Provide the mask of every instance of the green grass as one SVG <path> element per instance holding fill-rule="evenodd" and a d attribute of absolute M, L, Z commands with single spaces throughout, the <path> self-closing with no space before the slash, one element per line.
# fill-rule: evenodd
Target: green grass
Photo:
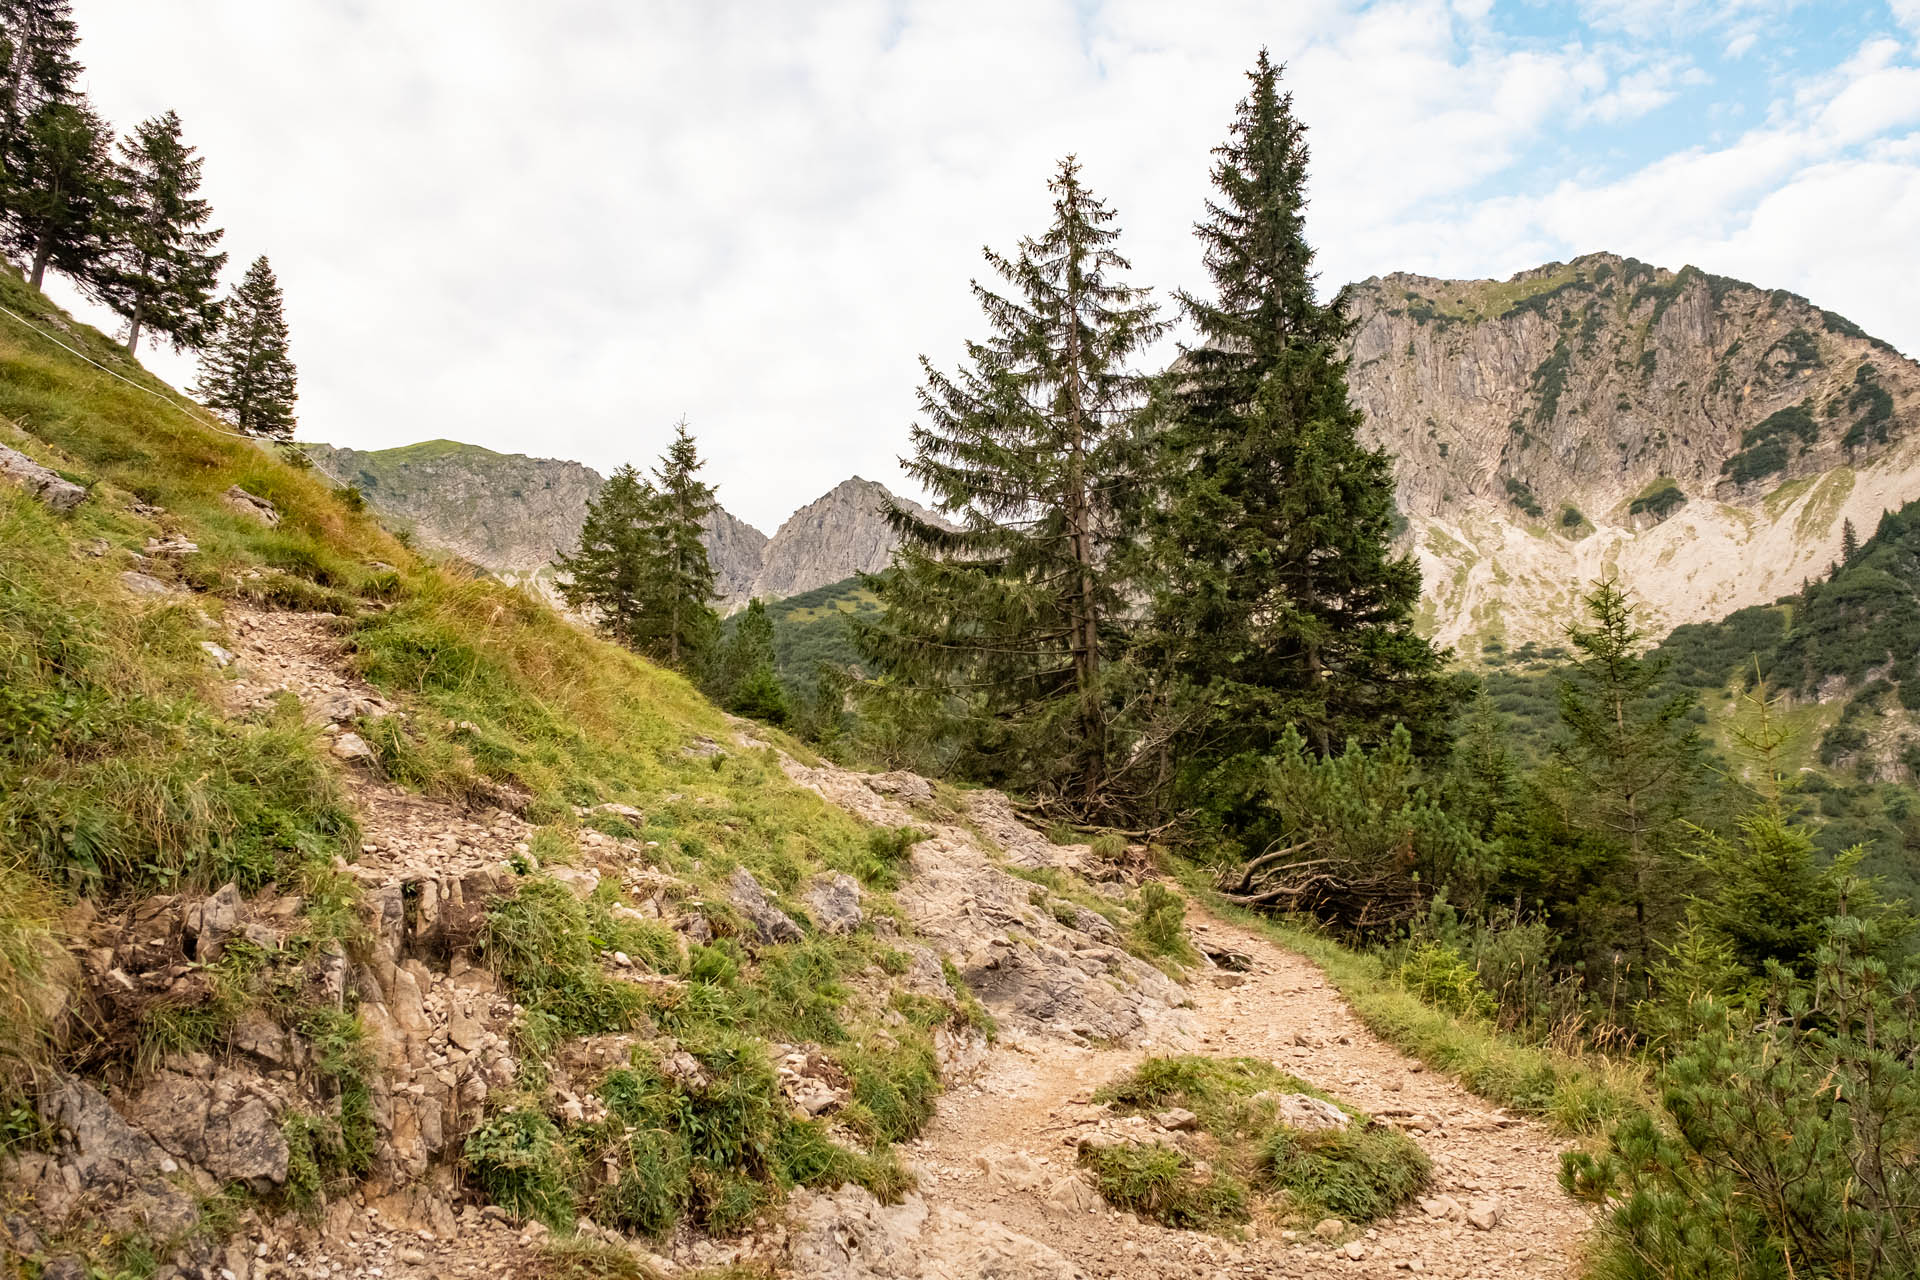
<path fill-rule="evenodd" d="M 1165 1142 L 1090 1149 L 1081 1154 L 1104 1199 L 1174 1227 L 1208 1228 L 1244 1221 L 1262 1204 L 1285 1220 L 1311 1225 L 1329 1215 L 1360 1225 L 1388 1215 L 1418 1192 L 1431 1176 L 1429 1160 L 1409 1138 L 1349 1108 L 1346 1128 L 1308 1132 L 1279 1122 L 1278 1097 L 1298 1093 L 1332 1101 L 1321 1091 L 1263 1061 L 1247 1058 L 1212 1058 L 1189 1055 L 1149 1058 L 1126 1076 L 1103 1087 L 1093 1096 L 1122 1114 L 1149 1115 L 1175 1107 L 1191 1111 L 1211 1144 L 1206 1171 L 1185 1151 Z"/>

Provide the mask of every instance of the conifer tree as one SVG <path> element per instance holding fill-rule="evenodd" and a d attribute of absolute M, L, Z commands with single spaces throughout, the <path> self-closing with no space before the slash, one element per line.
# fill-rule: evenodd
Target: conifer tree
<path fill-rule="evenodd" d="M 1390 457 L 1357 441 L 1362 416 L 1350 402 L 1341 345 L 1350 328 L 1345 294 L 1319 303 L 1304 224 L 1308 147 L 1277 67 L 1262 50 L 1212 175 L 1216 193 L 1198 227 L 1214 296 L 1179 295 L 1203 340 L 1176 365 L 1173 420 L 1164 436 L 1166 493 L 1156 507 L 1154 542 L 1161 578 L 1153 610 L 1152 665 L 1182 685 L 1181 701 L 1196 718 L 1181 753 L 1192 765 L 1258 759 L 1293 723 L 1321 756 L 1337 751 L 1349 738 L 1378 743 L 1397 721 L 1408 725 L 1418 753 L 1432 757 L 1445 747 L 1459 687 L 1412 625 L 1421 584 L 1416 563 L 1390 550 L 1396 516 Z"/>
<path fill-rule="evenodd" d="M 750 601 L 736 623 L 720 660 L 720 699 L 728 709 L 738 714 L 778 724 L 786 721 L 790 713 L 789 700 L 777 673 L 773 624 L 763 601 L 757 598 Z"/>
<path fill-rule="evenodd" d="M 1144 465 L 1139 417 L 1150 385 L 1129 363 L 1163 328 L 1145 291 L 1125 284 L 1113 213 L 1081 183 L 1077 161 L 1068 156 L 1051 183 L 1055 218 L 1043 236 L 1023 239 L 1012 256 L 984 253 L 1006 293 L 973 283 L 991 335 L 968 345 L 968 364 L 949 376 L 923 357 L 922 420 L 913 427 L 914 456 L 904 466 L 959 529 L 924 521 L 896 504 L 885 513 L 902 540 L 890 575 L 866 579 L 885 607 L 879 620 L 860 631 L 860 644 L 907 696 L 957 707 L 986 773 L 1024 786 L 1059 791 L 1084 808 L 1100 806 L 1113 748 L 1104 666 L 1121 645 Z"/>
<path fill-rule="evenodd" d="M 1842 539 L 1842 552 L 1839 564 L 1843 566 L 1852 562 L 1859 552 L 1860 545 L 1856 529 L 1849 518 L 1843 520 Z"/>
<path fill-rule="evenodd" d="M 168 337 L 177 351 L 204 347 L 218 325 L 219 309 L 213 294 L 227 254 L 214 250 L 223 233 L 207 227 L 211 206 L 197 195 L 203 161 L 182 141 L 179 116 L 171 111 L 142 123 L 122 144 L 121 197 L 114 207 L 110 250 L 87 284 L 90 293 L 128 321 L 128 352 L 134 354 L 144 330 Z"/>
<path fill-rule="evenodd" d="M 265 255 L 251 265 L 224 305 L 224 317 L 217 336 L 202 356 L 200 381 L 194 391 L 203 402 L 247 434 L 286 439 L 291 437 L 295 424 L 296 370 L 289 357 L 287 324 L 283 315 L 283 295 Z"/>
<path fill-rule="evenodd" d="M 6 214 L 5 237 L 8 248 L 28 262 L 28 283 L 41 288 L 49 265 L 78 280 L 87 280 L 104 252 L 113 204 L 121 190 L 110 151 L 110 130 L 84 102 L 52 102 L 39 107 L 24 123 L 0 191 Z"/>
<path fill-rule="evenodd" d="M 590 610 L 602 628 L 617 642 L 642 651 L 652 637 L 650 613 L 659 599 L 660 556 L 658 496 L 646 478 L 629 464 L 616 469 L 590 501 L 575 553 L 557 559 L 561 593 L 570 606 Z"/>
<path fill-rule="evenodd" d="M 692 668 L 712 645 L 719 625 L 712 606 L 716 580 L 702 537 L 704 523 L 716 506 L 714 488 L 697 478 L 703 465 L 685 419 L 676 424 L 674 439 L 654 471 L 662 561 L 658 651 L 671 666 Z"/>
<path fill-rule="evenodd" d="M 26 123 L 47 105 L 77 102 L 75 84 L 82 68 L 75 58 L 78 42 L 77 26 L 72 17 L 70 0 L 0 0 L 0 167 L 13 174 L 20 171 L 19 156 L 25 141 Z"/>
<path fill-rule="evenodd" d="M 1636 609 L 1612 579 L 1597 582 L 1583 601 L 1588 624 L 1571 626 L 1567 633 L 1574 653 L 1559 692 L 1563 736 L 1553 752 L 1572 782 L 1567 804 L 1591 830 L 1625 851 L 1628 880 L 1623 893 L 1632 910 L 1635 947 L 1644 974 L 1655 925 L 1672 919 L 1683 897 L 1676 882 L 1681 863 L 1674 847 L 1678 824 L 1703 768 L 1702 738 L 1689 719 L 1696 702 L 1691 691 L 1664 692 L 1665 661 L 1640 656 L 1645 635 L 1636 622 Z"/>

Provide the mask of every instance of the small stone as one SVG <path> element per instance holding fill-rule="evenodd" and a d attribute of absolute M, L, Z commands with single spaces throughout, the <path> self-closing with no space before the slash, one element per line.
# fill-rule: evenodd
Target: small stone
<path fill-rule="evenodd" d="M 200 641 L 199 646 L 219 668 L 225 668 L 235 661 L 236 655 L 222 646 L 212 641 Z"/>
<path fill-rule="evenodd" d="M 1330 1217 L 1318 1221 L 1312 1229 L 1312 1234 L 1321 1240 L 1331 1241 L 1336 1239 L 1346 1231 L 1346 1224 L 1342 1219 Z"/>
<path fill-rule="evenodd" d="M 165 583 L 147 574 L 132 570 L 121 572 L 120 578 L 123 585 L 129 592 L 137 596 L 154 597 L 174 594 L 174 589 Z"/>
<path fill-rule="evenodd" d="M 1349 1259 L 1355 1261 L 1363 1260 L 1366 1255 L 1366 1250 L 1362 1243 L 1356 1240 L 1348 1243 L 1344 1248 L 1344 1255 Z"/>
<path fill-rule="evenodd" d="M 1192 1111 L 1175 1107 L 1154 1114 L 1153 1121 L 1163 1129 L 1178 1131 L 1190 1131 L 1198 1128 L 1198 1117 Z"/>
<path fill-rule="evenodd" d="M 333 741 L 331 747 L 332 754 L 337 758 L 350 763 L 374 763 L 377 759 L 376 752 L 357 734 L 350 731 L 342 731 Z"/>
<path fill-rule="evenodd" d="M 1474 1202 L 1467 1208 L 1465 1216 L 1467 1222 L 1476 1229 L 1490 1232 L 1501 1220 L 1501 1207 L 1498 1201 L 1492 1198 L 1484 1198 Z"/>

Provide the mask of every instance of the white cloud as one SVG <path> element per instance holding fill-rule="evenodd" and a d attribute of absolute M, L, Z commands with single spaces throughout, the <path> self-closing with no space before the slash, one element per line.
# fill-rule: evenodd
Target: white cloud
<path fill-rule="evenodd" d="M 396 5 L 264 5 L 248 0 L 78 0 L 91 93 L 121 127 L 171 105 L 208 157 L 208 187 L 238 264 L 267 251 L 284 281 L 303 379 L 303 435 L 372 447 L 443 435 L 607 467 L 656 454 L 682 412 L 691 419 L 730 509 L 767 527 L 851 472 L 895 483 L 922 352 L 949 364 L 980 324 L 966 288 L 984 242 L 1003 247 L 1044 224 L 1048 172 L 1071 149 L 1118 211 L 1138 279 L 1164 291 L 1203 283 L 1190 229 L 1255 48 L 1283 59 L 1314 148 L 1312 227 L 1327 284 L 1396 269 L 1480 275 L 1605 246 L 1678 266 L 1680 254 L 1747 263 L 1746 275 L 1803 291 L 1913 350 L 1920 289 L 1873 257 L 1920 227 L 1900 176 L 1920 169 L 1897 135 L 1912 126 L 1916 71 L 1889 43 L 1781 103 L 1770 123 L 1721 146 L 1688 148 L 1625 178 L 1572 180 L 1540 194 L 1482 198 L 1486 187 L 1532 188 L 1525 165 L 1577 126 L 1644 118 L 1698 72 L 1679 57 L 1568 40 L 1556 48 L 1505 40 L 1483 1 L 1221 0 L 1198 22 L 1152 0 L 1004 0 L 961 6 L 924 0 L 624 6 L 472 0 Z M 1793 244 L 1795 218 L 1833 218 L 1865 198 L 1883 199 L 1857 237 L 1814 227 Z M 1688 21 L 1755 16 L 1761 5 L 1695 1 Z M 1671 7 L 1609 0 L 1615 30 Z"/>

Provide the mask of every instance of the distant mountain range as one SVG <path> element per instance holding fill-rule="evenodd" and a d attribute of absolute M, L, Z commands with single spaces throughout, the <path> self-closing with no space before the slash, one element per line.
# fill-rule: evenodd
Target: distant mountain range
<path fill-rule="evenodd" d="M 1608 253 L 1524 271 L 1505 281 L 1454 281 L 1395 273 L 1352 286 L 1351 387 L 1370 442 L 1393 452 L 1404 539 L 1424 571 L 1423 625 L 1471 661 L 1502 646 L 1557 641 L 1587 583 L 1614 572 L 1646 606 L 1654 633 L 1776 599 L 1823 572 L 1839 551 L 1845 520 L 1866 538 L 1883 512 L 1920 496 L 1920 365 L 1803 297 L 1685 268 L 1676 273 Z M 319 463 L 387 514 L 412 522 L 420 535 L 506 577 L 536 577 L 573 541 L 600 476 L 578 463 L 500 454 L 447 440 L 372 452 L 309 446 Z M 856 476 L 794 513 L 771 539 L 721 510 L 707 535 L 726 601 L 793 596 L 887 564 L 895 539 L 876 511 L 889 491 Z"/>
<path fill-rule="evenodd" d="M 410 524 L 420 537 L 500 576 L 517 581 L 542 581 L 556 556 L 573 550 L 589 502 L 604 481 L 597 471 L 575 462 L 506 454 L 454 441 L 437 440 L 387 450 L 363 451 L 315 443 L 303 446 L 318 465 L 340 482 L 354 484 L 378 511 Z M 729 608 L 754 597 L 783 598 L 887 566 L 896 540 L 879 512 L 892 495 L 883 485 L 855 476 L 790 515 L 772 538 L 718 507 L 707 523 L 705 539 L 722 598 Z"/>

